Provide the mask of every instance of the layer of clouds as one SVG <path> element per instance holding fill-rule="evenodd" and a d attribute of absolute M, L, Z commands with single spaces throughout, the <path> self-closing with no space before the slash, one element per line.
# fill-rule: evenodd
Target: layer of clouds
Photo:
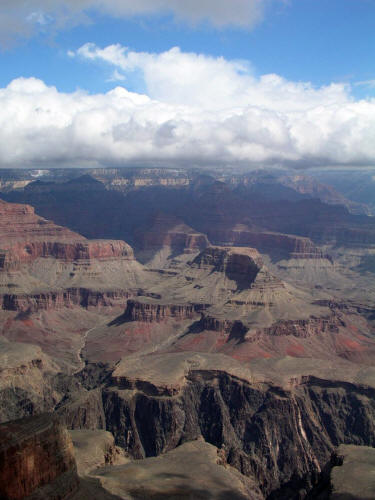
<path fill-rule="evenodd" d="M 105 61 L 114 80 L 125 78 L 135 71 L 143 75 L 147 95 L 133 94 L 120 85 L 106 94 L 89 95 L 83 92 L 64 94 L 36 79 L 16 79 L 0 92 L 0 166 L 87 165 L 131 164 L 135 162 L 187 163 L 196 165 L 245 163 L 251 165 L 271 164 L 318 165 L 370 165 L 375 163 L 375 100 L 354 101 L 347 85 L 337 84 L 315 88 L 310 83 L 291 82 L 273 74 L 256 77 L 250 65 L 242 61 L 232 61 L 191 53 L 183 53 L 177 47 L 161 54 L 137 53 L 117 45 L 102 48 L 87 43 L 70 56 L 87 59 L 92 64 Z"/>
<path fill-rule="evenodd" d="M 91 21 L 93 12 L 118 17 L 129 17 L 137 15 L 164 14 L 172 14 L 176 19 L 193 23 L 198 23 L 205 21 L 217 27 L 233 25 L 249 29 L 262 20 L 266 3 L 275 2 L 284 4 L 285 0 L 147 0 L 7 0 L 1 0 L 0 15 L 0 41 L 4 46 L 19 38 L 29 37 L 38 32 L 52 32 L 61 28 Z"/>

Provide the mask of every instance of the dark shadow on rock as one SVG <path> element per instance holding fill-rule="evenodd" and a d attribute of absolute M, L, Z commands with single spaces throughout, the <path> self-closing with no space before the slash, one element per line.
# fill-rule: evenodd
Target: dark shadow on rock
<path fill-rule="evenodd" d="M 120 326 L 125 323 L 130 322 L 130 320 L 127 315 L 125 310 L 125 312 L 119 316 L 115 318 L 107 324 L 108 327 L 115 326 Z"/>
<path fill-rule="evenodd" d="M 32 314 L 31 308 L 30 307 L 25 311 L 21 311 L 16 315 L 15 320 L 19 320 L 20 321 L 29 319 Z"/>
<path fill-rule="evenodd" d="M 86 478 L 80 478 L 80 486 L 78 492 L 69 499 L 71 500 L 120 500 L 123 498 L 112 494 L 103 488 L 99 480 L 95 478 L 84 477 Z"/>
<path fill-rule="evenodd" d="M 245 336 L 248 330 L 248 328 L 240 321 L 235 321 L 231 329 L 229 334 L 228 341 L 234 340 L 238 343 L 243 343 L 245 340 Z"/>

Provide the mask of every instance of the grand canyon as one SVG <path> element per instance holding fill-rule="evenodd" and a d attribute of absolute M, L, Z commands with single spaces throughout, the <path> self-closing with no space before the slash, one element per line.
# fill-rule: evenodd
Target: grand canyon
<path fill-rule="evenodd" d="M 375 499 L 373 475 L 375 456 L 375 208 L 363 197 L 353 196 L 340 185 L 332 186 L 328 171 L 301 174 L 285 169 L 251 170 L 212 168 L 139 168 L 0 169 L 0 498 L 6 500 L 154 499 L 241 500 Z"/>

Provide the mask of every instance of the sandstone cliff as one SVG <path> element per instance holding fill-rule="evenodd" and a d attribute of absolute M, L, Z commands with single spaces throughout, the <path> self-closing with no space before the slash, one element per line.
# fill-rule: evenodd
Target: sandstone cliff
<path fill-rule="evenodd" d="M 67 431 L 59 424 L 57 419 L 45 413 L 45 415 L 14 421 L 0 425 L 0 497 L 9 500 L 22 500 L 29 497 L 35 500 L 41 500 L 45 498 L 52 500 L 65 500 L 78 489 L 79 484 L 71 439 Z"/>
<path fill-rule="evenodd" d="M 33 208 L 27 205 L 19 205 L 0 201 L 0 302 L 2 310 L 25 311 L 47 310 L 56 308 L 77 306 L 90 307 L 112 306 L 125 303 L 127 298 L 137 293 L 145 278 L 142 266 L 135 260 L 132 248 L 123 241 L 111 240 L 89 240 L 78 234 L 36 215 Z"/>
<path fill-rule="evenodd" d="M 193 318 L 202 310 L 204 309 L 204 305 L 200 304 L 163 304 L 150 300 L 145 299 L 141 300 L 128 300 L 126 309 L 121 319 L 124 321 L 157 322 L 172 318 L 176 320 L 183 320 Z"/>

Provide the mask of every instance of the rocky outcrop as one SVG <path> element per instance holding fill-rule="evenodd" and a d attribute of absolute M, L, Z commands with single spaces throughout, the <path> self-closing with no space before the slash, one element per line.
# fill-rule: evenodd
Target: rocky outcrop
<path fill-rule="evenodd" d="M 51 257 L 68 261 L 97 259 L 101 260 L 122 259 L 134 260 L 132 248 L 123 241 L 109 240 L 87 240 L 82 236 L 43 218 L 36 215 L 32 206 L 7 203 L 0 200 L 0 236 L 1 240 L 0 259 L 0 270 L 14 270 L 19 268 L 20 264 L 29 263 L 40 257 L 44 258 Z"/>
<path fill-rule="evenodd" d="M 12 270 L 18 269 L 20 264 L 25 263 L 29 263 L 40 257 L 45 258 L 50 257 L 67 261 L 75 261 L 96 259 L 101 260 L 108 260 L 120 258 L 130 260 L 134 260 L 134 256 L 131 247 L 124 242 L 120 241 L 100 240 L 90 240 L 92 241 L 74 242 L 69 243 L 46 241 L 15 242 L 7 249 L 2 251 L 0 255 L 0 269 Z"/>
<path fill-rule="evenodd" d="M 227 462 L 247 477 L 256 477 L 265 497 L 289 500 L 303 498 L 318 479 L 323 468 L 330 459 L 332 451 L 340 442 L 353 442 L 370 446 L 375 446 L 375 416 L 374 389 L 354 384 L 324 380 L 307 376 L 291 389 L 284 388 L 263 383 L 251 383 L 243 379 L 220 370 L 219 363 L 216 370 L 197 367 L 192 360 L 191 367 L 186 366 L 181 373 L 172 371 L 185 380 L 177 385 L 179 391 L 172 393 L 155 393 L 145 382 L 142 388 L 140 379 L 131 392 L 113 387 L 104 391 L 103 397 L 108 429 L 114 433 L 117 442 L 134 457 L 156 456 L 176 447 L 178 443 L 189 441 L 201 436 L 208 442 L 221 449 Z"/>
<path fill-rule="evenodd" d="M 105 185 L 107 189 L 125 192 L 134 189 L 154 186 L 175 187 L 188 186 L 191 181 L 191 177 L 188 172 L 175 169 L 150 168 L 135 169 L 128 168 L 124 169 L 94 169 L 90 172 L 92 176 L 99 180 Z"/>
<path fill-rule="evenodd" d="M 243 322 L 238 320 L 231 321 L 223 318 L 217 318 L 203 313 L 201 319 L 192 325 L 188 333 L 195 333 L 207 330 L 223 333 L 228 336 L 228 341 L 234 339 L 241 342 L 258 342 L 264 336 L 293 336 L 297 338 L 307 338 L 312 337 L 318 334 L 323 334 L 327 332 L 334 333 L 338 333 L 340 327 L 345 326 L 345 322 L 335 315 L 325 318 L 312 318 L 296 320 L 288 320 L 278 321 L 270 327 L 253 330 Z"/>
<path fill-rule="evenodd" d="M 0 425 L 0 478 L 1 498 L 9 500 L 22 500 L 29 497 L 35 500 L 46 498 L 53 500 L 64 500 L 77 490 L 79 485 L 71 438 L 65 428 L 61 426 L 57 419 L 51 415 L 46 414 L 40 416 L 14 421 Z"/>
<path fill-rule="evenodd" d="M 136 294 L 144 279 L 143 267 L 135 260 L 132 248 L 125 241 L 115 240 L 88 240 L 82 236 L 42 218 L 36 215 L 33 208 L 27 205 L 19 205 L 0 201 L 0 309 L 10 311 L 32 312 L 42 310 L 60 309 L 66 307 L 80 306 L 86 308 L 97 308 L 111 306 L 123 306 L 127 298 Z"/>
<path fill-rule="evenodd" d="M 85 241 L 85 238 L 63 227 L 55 225 L 54 223 L 36 215 L 33 206 L 14 203 L 8 203 L 0 200 L 0 232 L 2 240 L 2 244 L 10 242 L 25 241 L 29 240 L 33 241 L 46 239 L 52 241 Z"/>
<path fill-rule="evenodd" d="M 69 431 L 73 444 L 78 473 L 82 477 L 91 471 L 95 473 L 95 469 L 102 467 L 123 464 L 128 462 L 122 449 L 115 445 L 114 438 L 112 434 L 104 430 L 87 430 L 73 430 Z"/>
<path fill-rule="evenodd" d="M 90 390 L 80 390 L 67 394 L 56 407 L 56 411 L 62 421 L 68 429 L 75 430 L 83 429 L 88 430 L 106 429 L 105 417 L 103 408 L 101 388 Z"/>
<path fill-rule="evenodd" d="M 239 224 L 232 229 L 226 230 L 215 229 L 214 234 L 210 234 L 211 240 L 220 245 L 248 246 L 253 247 L 264 253 L 276 253 L 284 256 L 288 258 L 301 259 L 316 259 L 327 258 L 323 251 L 316 246 L 309 238 L 273 232 L 251 230 L 244 225 Z"/>
<path fill-rule="evenodd" d="M 64 290 L 54 291 L 36 294 L 8 294 L 0 295 L 0 309 L 11 311 L 27 312 L 30 313 L 42 310 L 46 311 L 60 309 L 66 307 L 80 306 L 86 308 L 110 307 L 126 302 L 127 298 L 134 294 L 130 291 L 120 290 L 106 291 L 98 291 L 82 288 L 74 288 Z"/>
<path fill-rule="evenodd" d="M 195 231 L 181 220 L 173 216 L 160 213 L 154 219 L 150 227 L 142 231 L 137 234 L 137 247 L 141 250 L 157 250 L 166 247 L 170 247 L 174 252 L 187 253 L 191 253 L 202 250 L 207 247 L 209 243 L 206 235 Z"/>
<path fill-rule="evenodd" d="M 220 318 L 216 318 L 207 314 L 202 313 L 201 319 L 193 324 L 190 328 L 188 333 L 194 333 L 201 332 L 206 330 L 224 333 L 228 336 L 228 341 L 235 338 L 238 342 L 244 340 L 247 332 L 248 328 L 242 321 L 236 320 L 231 320 Z"/>
<path fill-rule="evenodd" d="M 205 308 L 205 304 L 161 304 L 156 302 L 135 300 L 127 300 L 127 306 L 124 313 L 121 317 L 121 321 L 159 322 L 169 319 L 184 320 L 193 318 L 201 311 Z"/>
<path fill-rule="evenodd" d="M 14 342 L 10 342 L 0 336 L 0 423 L 41 412 L 52 411 L 56 403 L 56 399 L 60 397 L 54 386 L 54 379 L 59 367 L 37 346 Z"/>
<path fill-rule="evenodd" d="M 249 334 L 246 340 L 258 339 L 260 335 L 279 336 L 293 336 L 297 338 L 307 338 L 319 334 L 327 332 L 338 333 L 340 326 L 345 326 L 345 324 L 338 316 L 334 315 L 328 318 L 312 318 L 296 320 L 283 321 L 279 321 L 270 327 L 259 330 L 254 334 Z"/>
<path fill-rule="evenodd" d="M 192 262 L 191 267 L 195 267 L 199 269 L 212 268 L 213 272 L 225 273 L 228 279 L 235 281 L 239 288 L 249 288 L 256 278 L 258 273 L 263 265 L 261 257 L 255 248 L 229 247 L 224 247 L 212 246 L 207 248 L 196 257 Z"/>
<path fill-rule="evenodd" d="M 202 500 L 206 499 L 215 500 L 263 500 L 263 496 L 252 479 L 245 477 L 226 463 L 221 451 L 200 439 L 182 445 L 171 451 L 158 457 L 132 462 L 115 468 L 107 467 L 91 472 L 90 476 L 99 481 L 101 485 L 108 492 L 116 495 L 116 499 L 159 499 L 168 500 L 187 499 Z M 94 498 L 104 498 L 99 496 Z"/>

